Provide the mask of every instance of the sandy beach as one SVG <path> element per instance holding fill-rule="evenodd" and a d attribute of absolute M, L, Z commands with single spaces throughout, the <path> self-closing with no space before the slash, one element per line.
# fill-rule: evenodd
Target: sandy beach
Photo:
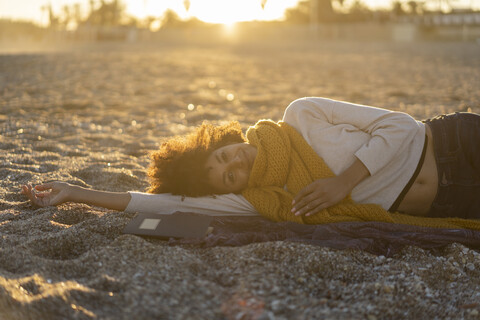
<path fill-rule="evenodd" d="M 122 234 L 122 229 L 134 215 L 80 204 L 67 203 L 58 207 L 38 208 L 31 206 L 19 192 L 22 184 L 59 180 L 108 191 L 144 191 L 148 185 L 145 170 L 149 163 L 148 152 L 157 148 L 167 136 L 187 133 L 205 120 L 215 124 L 237 119 L 244 129 L 262 118 L 280 120 L 287 105 L 297 97 L 320 96 L 407 112 L 418 119 L 456 111 L 480 112 L 480 45 L 473 43 L 326 42 L 316 44 L 306 43 L 293 46 L 278 43 L 260 44 L 197 45 L 165 44 L 150 45 L 106 44 L 79 46 L 72 49 L 24 54 L 14 53 L 0 55 L 0 296 L 0 319 L 384 319 L 480 319 L 480 253 L 458 243 L 433 251 L 408 246 L 392 257 L 377 256 L 360 250 L 336 250 L 325 247 L 280 241 L 250 244 L 245 246 L 202 248 L 192 245 L 170 245 L 163 241 Z"/>

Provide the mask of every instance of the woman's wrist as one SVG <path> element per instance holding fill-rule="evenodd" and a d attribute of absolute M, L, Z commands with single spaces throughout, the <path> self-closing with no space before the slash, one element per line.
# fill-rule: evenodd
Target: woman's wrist
<path fill-rule="evenodd" d="M 357 158 L 354 163 L 346 170 L 337 177 L 339 178 L 344 187 L 348 189 L 349 194 L 359 183 L 370 175 L 369 171 L 363 163 Z"/>
<path fill-rule="evenodd" d="M 80 203 L 84 202 L 84 198 L 83 200 L 81 196 L 82 190 L 83 188 L 79 186 L 69 184 L 68 187 L 68 192 L 67 201 L 69 202 L 73 202 Z"/>
<path fill-rule="evenodd" d="M 127 192 L 116 192 L 102 191 L 91 189 L 84 188 L 80 186 L 73 185 L 69 185 L 68 190 L 68 195 L 67 197 L 68 201 L 78 203 L 83 203 L 87 204 L 115 210 L 122 211 L 126 208 L 131 198 L 130 194 Z"/>

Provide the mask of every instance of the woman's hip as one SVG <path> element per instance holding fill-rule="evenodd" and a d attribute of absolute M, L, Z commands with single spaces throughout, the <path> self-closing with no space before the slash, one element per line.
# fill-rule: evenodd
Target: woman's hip
<path fill-rule="evenodd" d="M 454 113 L 433 118 L 426 121 L 432 131 L 434 146 L 434 150 L 438 174 L 438 187 L 437 194 L 428 215 L 434 217 L 457 217 L 475 219 L 480 219 L 480 115 L 469 113 Z"/>

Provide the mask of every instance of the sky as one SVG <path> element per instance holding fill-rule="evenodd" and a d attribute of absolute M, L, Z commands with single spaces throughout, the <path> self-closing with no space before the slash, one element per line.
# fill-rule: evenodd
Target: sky
<path fill-rule="evenodd" d="M 126 6 L 127 12 L 139 18 L 143 18 L 147 16 L 161 16 L 166 9 L 172 9 L 178 13 L 180 17 L 185 18 L 194 16 L 206 22 L 221 23 L 233 23 L 238 21 L 259 20 L 268 20 L 281 19 L 286 8 L 293 7 L 297 4 L 298 0 L 267 0 L 263 11 L 260 4 L 261 0 L 190 0 L 190 7 L 187 13 L 184 4 L 184 0 L 121 0 Z M 46 25 L 48 21 L 48 15 L 45 10 L 41 10 L 42 7 L 51 3 L 54 13 L 60 13 L 62 6 L 76 3 L 80 3 L 83 11 L 87 13 L 89 0 L 0 0 L 0 18 L 8 18 L 18 20 L 30 20 L 42 25 Z M 452 0 L 450 1 L 458 7 L 469 7 L 480 11 L 480 0 Z M 372 8 L 382 7 L 388 8 L 390 4 L 390 0 L 364 0 L 362 1 Z M 95 2 L 100 3 L 100 0 L 94 0 Z"/>

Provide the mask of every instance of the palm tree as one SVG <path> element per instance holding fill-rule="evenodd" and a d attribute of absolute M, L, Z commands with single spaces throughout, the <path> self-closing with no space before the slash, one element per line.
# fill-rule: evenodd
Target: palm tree
<path fill-rule="evenodd" d="M 70 22 L 72 18 L 72 14 L 71 13 L 70 8 L 68 5 L 64 5 L 62 8 L 63 14 L 63 21 L 61 22 L 62 26 L 63 29 L 67 29 L 67 27 Z"/>
<path fill-rule="evenodd" d="M 53 12 L 52 7 L 50 2 L 47 8 L 49 16 L 49 24 L 50 28 L 54 29 L 58 26 L 59 22 L 58 16 L 57 18 Z"/>
<path fill-rule="evenodd" d="M 189 0 L 184 0 L 183 3 L 186 11 L 188 12 L 190 7 L 190 3 L 191 4 Z"/>

